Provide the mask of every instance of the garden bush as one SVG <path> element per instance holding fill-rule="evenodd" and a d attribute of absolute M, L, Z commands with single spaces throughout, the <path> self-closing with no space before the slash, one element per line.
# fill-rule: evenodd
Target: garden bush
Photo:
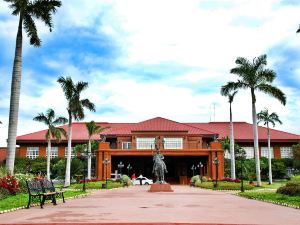
<path fill-rule="evenodd" d="M 209 179 L 205 176 L 202 176 L 201 179 L 202 182 L 207 182 L 208 180 Z"/>
<path fill-rule="evenodd" d="M 9 176 L 7 176 L 0 178 L 0 187 L 6 189 L 11 193 L 9 194 L 15 194 L 19 191 L 19 187 L 17 179 L 13 176 L 7 175 Z"/>
<path fill-rule="evenodd" d="M 223 180 L 222 178 L 222 181 L 232 182 L 239 183 L 242 181 L 239 179 L 234 179 L 227 177 L 226 176 Z"/>
<path fill-rule="evenodd" d="M 20 173 L 16 174 L 15 175 L 15 176 L 18 182 L 19 186 L 20 192 L 27 192 L 27 188 L 26 181 L 29 181 L 33 179 L 34 177 L 33 175 L 28 173 L 27 174 L 23 174 Z"/>
<path fill-rule="evenodd" d="M 292 196 L 300 196 L 300 176 L 293 176 L 290 181 L 288 181 L 286 185 L 282 187 L 280 187 L 277 191 L 277 193 L 279 193 Z"/>
<path fill-rule="evenodd" d="M 300 184 L 296 184 L 298 185 L 287 185 L 283 187 L 281 187 L 277 189 L 277 193 L 279 193 L 291 196 L 300 196 Z"/>
<path fill-rule="evenodd" d="M 126 175 L 122 175 L 121 178 L 121 182 L 125 185 L 129 186 L 132 185 L 131 179 Z"/>
<path fill-rule="evenodd" d="M 11 194 L 9 190 L 5 188 L 1 187 L 0 188 L 0 200 L 1 200 L 10 196 Z"/>
<path fill-rule="evenodd" d="M 230 182 L 223 181 L 219 181 L 218 184 L 218 188 L 216 189 L 223 190 L 240 190 L 241 186 L 241 184 L 240 183 Z M 215 189 L 214 186 L 215 182 L 210 182 L 211 181 L 207 182 L 196 182 L 195 186 L 207 189 Z M 244 189 L 246 190 L 250 190 L 254 188 L 255 187 L 244 183 Z"/>
<path fill-rule="evenodd" d="M 190 181 L 190 182 L 194 184 L 199 180 L 200 182 L 200 176 L 198 175 L 196 175 L 192 177 Z"/>

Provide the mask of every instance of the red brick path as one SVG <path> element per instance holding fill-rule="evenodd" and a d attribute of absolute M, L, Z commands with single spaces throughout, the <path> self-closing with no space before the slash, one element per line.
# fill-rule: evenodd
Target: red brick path
<path fill-rule="evenodd" d="M 71 224 L 114 224 L 185 224 L 254 224 L 295 225 L 300 225 L 300 210 L 242 198 L 226 193 L 200 189 L 186 186 L 172 186 L 174 192 L 148 192 L 149 186 L 137 186 L 133 187 L 111 190 L 105 190 L 93 191 L 92 195 L 84 198 L 69 200 L 64 204 L 59 202 L 57 206 L 50 204 L 45 205 L 44 210 L 37 207 L 17 211 L 0 215 L 0 223 L 5 224 Z"/>

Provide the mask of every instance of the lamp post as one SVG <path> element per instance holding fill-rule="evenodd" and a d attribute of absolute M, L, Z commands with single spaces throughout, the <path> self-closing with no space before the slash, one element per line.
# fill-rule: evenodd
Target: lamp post
<path fill-rule="evenodd" d="M 200 174 L 199 172 L 200 180 L 202 183 L 202 171 L 203 165 L 201 161 L 200 161 L 198 165 L 196 166 L 198 167 L 200 171 L 199 170 Z"/>
<path fill-rule="evenodd" d="M 241 162 L 241 192 L 244 192 L 243 177 L 243 166 L 244 168 L 243 164 L 246 157 L 246 153 L 243 149 L 239 149 L 241 150 L 236 154 L 236 158 L 238 158 Z"/>
<path fill-rule="evenodd" d="M 196 169 L 196 166 L 193 164 L 191 167 L 192 173 L 194 178 L 194 173 Z"/>
<path fill-rule="evenodd" d="M 215 160 L 214 158 L 213 163 L 216 167 L 216 180 L 214 181 L 216 181 L 214 185 L 214 188 L 217 188 L 218 186 L 218 167 L 220 163 L 220 159 L 219 161 L 217 157 L 215 157 Z"/>
<path fill-rule="evenodd" d="M 86 190 L 86 173 L 87 171 L 86 164 L 84 161 L 83 166 L 84 164 L 83 173 L 83 192 L 87 191 Z M 87 152 L 83 152 L 82 154 L 81 152 L 81 156 L 85 159 L 86 158 L 87 160 L 90 156 L 91 158 L 92 153 Z"/>
<path fill-rule="evenodd" d="M 127 167 L 128 173 L 128 177 L 129 175 L 129 173 L 132 168 L 132 167 L 129 163 Z"/>
<path fill-rule="evenodd" d="M 124 165 L 121 160 L 119 164 L 118 163 L 118 168 L 120 171 L 120 175 L 122 175 L 122 170 L 124 166 Z"/>
<path fill-rule="evenodd" d="M 105 177 L 107 178 L 105 178 L 106 182 L 105 188 L 107 189 L 107 185 L 108 187 L 107 182 L 108 172 L 107 174 L 108 170 L 107 172 L 107 167 L 110 162 L 107 158 L 103 160 L 103 163 L 105 167 L 106 175 Z"/>

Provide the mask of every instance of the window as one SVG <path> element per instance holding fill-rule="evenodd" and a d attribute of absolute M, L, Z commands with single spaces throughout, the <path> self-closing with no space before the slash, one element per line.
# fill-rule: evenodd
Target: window
<path fill-rule="evenodd" d="M 247 159 L 254 158 L 254 148 L 252 147 L 241 147 L 245 150 L 246 154 L 246 157 Z"/>
<path fill-rule="evenodd" d="M 122 149 L 131 149 L 132 145 L 132 143 L 130 142 L 122 142 Z"/>
<path fill-rule="evenodd" d="M 71 158 L 74 158 L 75 157 L 74 148 L 75 147 L 71 147 Z M 67 155 L 68 147 L 65 147 L 65 157 L 67 157 Z"/>
<path fill-rule="evenodd" d="M 154 149 L 155 147 L 155 138 L 137 138 L 137 149 Z"/>
<path fill-rule="evenodd" d="M 39 155 L 39 148 L 37 147 L 27 147 L 27 151 L 26 156 L 27 158 L 34 159 L 38 157 Z"/>
<path fill-rule="evenodd" d="M 280 147 L 281 157 L 282 158 L 292 158 L 293 156 L 292 148 L 290 147 Z"/>
<path fill-rule="evenodd" d="M 58 147 L 51 147 L 50 156 L 51 159 L 57 157 L 58 157 Z M 48 146 L 46 149 L 46 158 L 48 154 Z"/>
<path fill-rule="evenodd" d="M 261 147 L 261 157 L 264 157 L 268 158 L 268 147 Z M 269 148 L 271 149 L 271 158 L 274 158 L 274 154 L 273 147 Z"/>
<path fill-rule="evenodd" d="M 183 138 L 164 138 L 164 149 L 182 149 L 183 147 Z"/>

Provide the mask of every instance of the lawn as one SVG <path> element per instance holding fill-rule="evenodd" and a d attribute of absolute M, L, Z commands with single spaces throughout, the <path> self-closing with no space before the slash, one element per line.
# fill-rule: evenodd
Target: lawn
<path fill-rule="evenodd" d="M 288 182 L 285 180 L 282 180 L 278 181 L 272 181 L 274 182 L 270 185 L 268 182 L 264 181 L 262 182 L 262 186 L 260 187 L 255 186 L 254 190 L 255 189 L 263 189 L 261 188 L 268 189 L 278 189 L 278 188 L 283 186 Z"/>
<path fill-rule="evenodd" d="M 4 210 L 7 210 L 22 207 L 27 206 L 28 200 L 28 194 L 26 193 L 18 193 L 18 194 L 11 196 L 1 200 L 0 203 L 0 212 Z M 85 192 L 79 191 L 73 191 L 67 190 L 64 194 L 65 198 L 75 197 L 76 196 L 80 195 L 85 194 Z M 56 198 L 59 199 L 61 198 Z"/>
<path fill-rule="evenodd" d="M 255 199 L 273 203 L 281 205 L 293 206 L 292 207 L 300 208 L 300 196 L 290 196 L 277 193 L 273 192 L 247 192 L 241 193 L 241 192 L 237 195 L 251 199 Z"/>

